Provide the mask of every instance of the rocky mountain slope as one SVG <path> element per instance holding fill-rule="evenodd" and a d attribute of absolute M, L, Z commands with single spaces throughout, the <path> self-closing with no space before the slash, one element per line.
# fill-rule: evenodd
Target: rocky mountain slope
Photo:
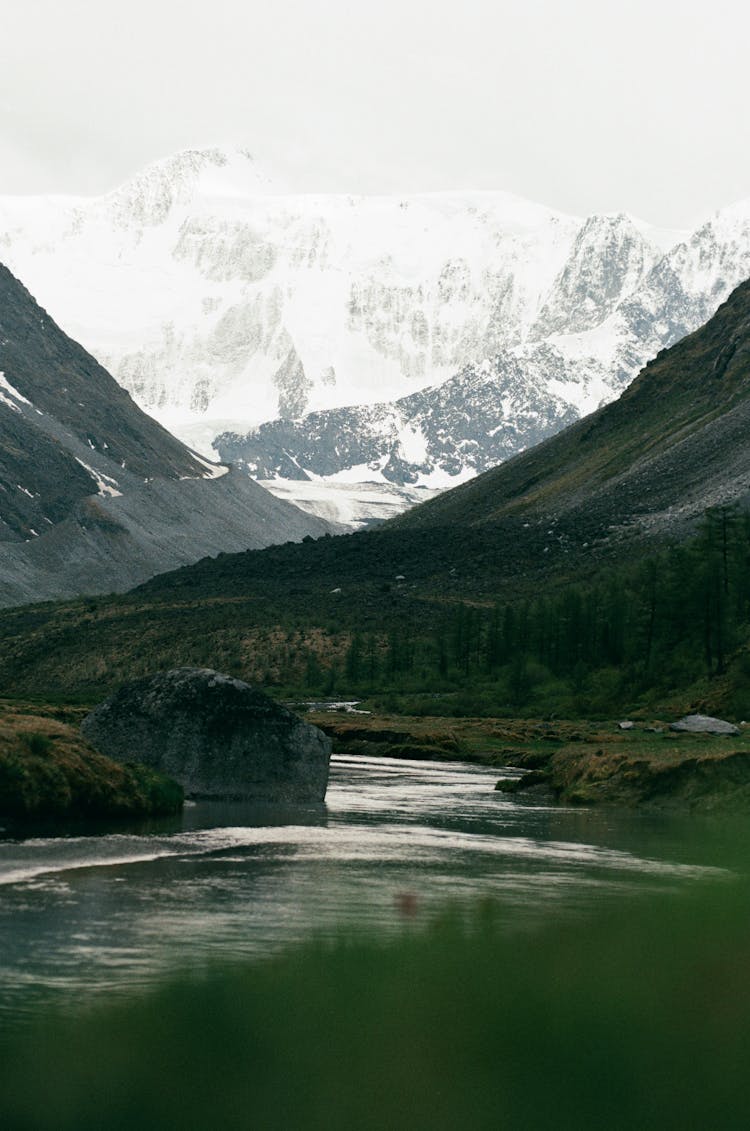
<path fill-rule="evenodd" d="M 0 603 L 7 605 L 58 596 L 125 589 L 155 573 L 221 550 L 237 550 L 324 532 L 329 527 L 272 496 L 244 475 L 198 457 L 144 413 L 91 355 L 65 335 L 8 269 L 0 265 Z"/>
<path fill-rule="evenodd" d="M 290 482 L 319 477 L 341 484 L 371 480 L 401 488 L 405 483 L 425 488 L 449 488 L 537 443 L 578 419 L 579 413 L 567 400 L 551 391 L 543 366 L 535 374 L 511 353 L 505 353 L 479 365 L 468 366 L 441 385 L 411 394 L 392 403 L 331 410 L 307 415 L 299 420 L 276 420 L 262 425 L 242 438 L 230 432 L 219 435 L 214 445 L 221 458 L 245 467 L 254 478 L 279 481 L 295 500 L 304 497 L 303 489 L 292 490 Z"/>

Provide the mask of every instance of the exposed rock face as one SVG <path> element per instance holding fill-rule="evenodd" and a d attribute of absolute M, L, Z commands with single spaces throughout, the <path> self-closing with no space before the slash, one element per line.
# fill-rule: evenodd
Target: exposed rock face
<path fill-rule="evenodd" d="M 677 732 L 702 733 L 736 735 L 740 733 L 739 727 L 726 721 L 711 717 L 697 714 L 687 716 L 674 723 L 670 724 L 670 729 Z"/>
<path fill-rule="evenodd" d="M 440 385 L 417 392 L 390 403 L 378 403 L 310 413 L 296 420 L 297 412 L 287 412 L 244 435 L 228 432 L 220 434 L 213 445 L 223 459 L 246 466 L 252 476 L 262 479 L 307 479 L 308 472 L 324 477 L 357 467 L 360 477 L 400 484 L 421 482 L 438 487 L 456 485 L 469 469 L 472 475 L 508 459 L 520 449 L 531 447 L 578 419 L 579 412 L 545 386 L 555 373 L 552 360 L 546 358 L 537 378 L 507 351 L 477 366 L 471 365 Z"/>
<path fill-rule="evenodd" d="M 686 537 L 708 508 L 734 504 L 747 506 L 750 477 L 750 449 L 746 443 L 750 419 L 750 279 L 742 283 L 706 325 L 651 361 L 620 398 L 570 428 L 472 481 L 396 519 L 400 531 L 422 527 L 457 528 L 468 524 L 499 523 L 516 517 L 533 528 L 555 532 L 543 548 L 549 562 L 562 562 L 569 552 L 608 542 L 611 549 L 618 540 L 632 552 L 632 537 Z M 538 559 L 537 547 L 523 554 L 528 566 Z"/>
<path fill-rule="evenodd" d="M 325 735 L 244 682 L 207 669 L 178 668 L 127 684 L 85 718 L 81 728 L 89 743 L 117 762 L 139 761 L 168 774 L 182 785 L 187 795 L 281 803 L 311 803 L 323 801 L 327 785 L 331 742 Z"/>

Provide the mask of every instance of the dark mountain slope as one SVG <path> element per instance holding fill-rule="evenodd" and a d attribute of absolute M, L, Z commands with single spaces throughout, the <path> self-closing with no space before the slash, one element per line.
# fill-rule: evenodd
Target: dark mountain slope
<path fill-rule="evenodd" d="M 0 264 L 0 371 L 15 389 L 43 413 L 55 419 L 92 450 L 106 453 L 109 459 L 142 477 L 159 475 L 168 478 L 202 475 L 205 470 L 184 445 L 135 405 L 131 397 L 95 359 L 61 330 L 6 267 Z"/>
<path fill-rule="evenodd" d="M 244 475 L 204 462 L 144 413 L 94 359 L 60 330 L 14 277 L 0 265 L 0 604 L 126 589 L 157 573 L 217 552 L 259 547 L 328 531 L 327 524 L 270 495 Z"/>
<path fill-rule="evenodd" d="M 0 543 L 8 541 L 22 541 L 42 531 L 48 526 L 66 518 L 75 504 L 96 490 L 92 477 L 73 455 L 21 412 L 20 407 L 14 411 L 9 406 L 12 396 L 0 385 Z"/>
<path fill-rule="evenodd" d="M 0 265 L 0 541 L 22 541 L 41 535 L 46 528 L 68 518 L 83 499 L 100 491 L 100 483 L 110 481 L 110 490 L 120 489 L 120 477 L 132 486 L 148 478 L 203 478 L 207 469 L 184 446 L 138 408 L 128 395 L 83 348 L 66 336 L 5 266 Z"/>
<path fill-rule="evenodd" d="M 750 281 L 741 285 L 707 324 L 652 361 L 617 401 L 535 448 L 392 521 L 392 527 L 403 532 L 434 526 L 487 524 L 515 516 L 546 522 L 555 519 L 566 527 L 569 536 L 604 537 L 613 529 L 629 526 L 648 533 L 680 533 L 706 507 L 745 499 L 750 488 L 750 445 L 747 440 L 750 417 Z"/>

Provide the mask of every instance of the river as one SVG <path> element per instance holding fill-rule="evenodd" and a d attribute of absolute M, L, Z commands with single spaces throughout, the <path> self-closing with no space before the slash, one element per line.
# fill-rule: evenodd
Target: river
<path fill-rule="evenodd" d="M 415 929 L 449 905 L 470 906 L 481 896 L 498 900 L 508 930 L 527 931 L 545 917 L 581 915 L 636 887 L 678 889 L 704 872 L 691 828 L 683 821 L 598 810 L 562 809 L 515 800 L 493 790 L 500 772 L 471 765 L 334 757 L 326 805 L 316 809 L 263 810 L 241 803 L 188 803 L 182 816 L 125 831 L 0 839 L 0 1025 L 24 1019 L 53 1003 L 64 1008 L 144 987 L 176 969 L 200 968 L 208 962 L 266 955 L 311 936 L 326 937 L 343 930 L 391 932 Z"/>

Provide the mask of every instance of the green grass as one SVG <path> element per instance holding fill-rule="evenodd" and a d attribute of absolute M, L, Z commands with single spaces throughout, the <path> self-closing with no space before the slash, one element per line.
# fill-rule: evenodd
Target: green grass
<path fill-rule="evenodd" d="M 83 739 L 78 730 L 81 712 L 73 708 L 63 709 L 55 707 L 37 708 L 30 704 L 14 704 L 0 699 L 0 817 L 23 826 L 32 821 L 128 819 L 180 812 L 183 802 L 183 791 L 179 785 L 156 771 L 138 764 L 121 765 L 101 756 Z"/>
<path fill-rule="evenodd" d="M 6 1041 L 0 1065 L 0 1124 L 9 1131 L 129 1131 L 254 1128 L 264 1131 L 328 1131 L 552 1129 L 556 1131 L 745 1129 L 750 1098 L 750 889 L 745 882 L 715 883 L 711 889 L 630 904 L 593 922 L 575 922 L 522 936 L 509 934 L 499 909 L 481 908 L 468 926 L 454 919 L 389 944 L 344 940 L 332 947 L 311 945 L 272 961 L 180 980 L 122 1006 L 103 1008 L 73 1020 L 49 1020 L 22 1039 Z"/>

